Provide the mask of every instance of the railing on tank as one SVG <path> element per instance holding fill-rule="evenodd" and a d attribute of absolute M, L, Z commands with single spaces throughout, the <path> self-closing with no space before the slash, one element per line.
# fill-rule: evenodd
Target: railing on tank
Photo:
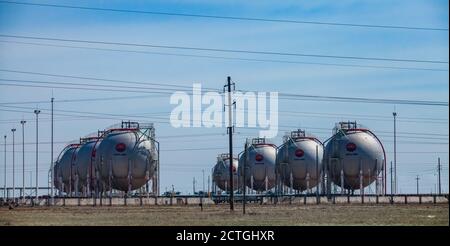
<path fill-rule="evenodd" d="M 218 161 L 222 161 L 230 159 L 230 157 L 229 153 L 221 153 L 223 154 L 219 154 L 217 158 Z M 232 158 L 235 160 L 237 160 L 237 157 Z"/>
<path fill-rule="evenodd" d="M 275 144 L 267 142 L 266 139 L 267 138 L 263 138 L 257 137 L 259 138 L 253 138 L 252 140 L 252 144 L 248 147 L 251 148 L 256 148 L 260 146 L 273 146 L 271 147 L 277 148 L 277 146 Z"/>
<path fill-rule="evenodd" d="M 299 129 L 295 131 L 292 131 L 291 134 L 291 138 L 295 139 L 298 138 L 306 137 L 306 134 L 304 130 Z"/>
<path fill-rule="evenodd" d="M 98 131 L 101 132 L 103 136 L 110 132 L 124 130 L 137 131 L 141 132 L 144 137 L 145 135 L 148 139 L 153 140 L 155 139 L 155 133 L 154 124 L 152 123 L 142 123 L 130 121 L 123 121 L 120 123 L 109 126 L 102 131 Z"/>
<path fill-rule="evenodd" d="M 355 121 L 343 121 L 335 124 L 335 126 L 333 129 L 333 135 L 338 133 L 341 132 L 345 134 L 345 132 L 355 130 L 363 130 L 363 131 L 367 130 L 367 127 L 363 126 L 365 125 L 360 124 Z"/>
<path fill-rule="evenodd" d="M 317 142 L 323 145 L 323 144 L 315 135 L 308 133 L 305 130 L 299 129 L 296 130 L 291 132 L 290 135 L 285 135 L 283 138 L 283 145 L 288 142 L 290 141 L 294 141 L 294 142 L 299 140 L 306 139 L 312 140 Z M 279 147 L 281 147 L 280 145 Z"/>
<path fill-rule="evenodd" d="M 228 159 L 229 159 L 230 156 L 229 153 L 221 153 L 223 154 L 219 154 L 217 158 L 217 161 L 222 161 Z"/>
<path fill-rule="evenodd" d="M 252 144 L 264 144 L 266 143 L 266 139 L 264 138 L 253 138 L 252 140 Z"/>

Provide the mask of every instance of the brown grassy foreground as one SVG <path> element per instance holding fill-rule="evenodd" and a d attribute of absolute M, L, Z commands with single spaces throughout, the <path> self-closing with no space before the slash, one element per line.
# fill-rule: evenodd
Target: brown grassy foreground
<path fill-rule="evenodd" d="M 164 206 L 130 207 L 117 206 L 113 207 L 40 207 L 36 208 L 26 207 L 19 207 L 12 210 L 5 208 L 0 208 L 0 225 L 115 225 L 119 226 L 138 225 L 162 225 L 166 226 L 177 225 L 189 226 L 194 225 L 436 225 L 449 226 L 449 204 L 425 205 L 412 204 L 404 205 L 361 205 L 351 204 L 339 205 L 310 205 L 306 206 L 282 205 L 247 205 L 247 214 L 242 216 L 242 207 L 237 205 L 235 213 L 229 213 L 227 205 L 217 205 L 205 206 L 202 212 L 198 206 Z"/>

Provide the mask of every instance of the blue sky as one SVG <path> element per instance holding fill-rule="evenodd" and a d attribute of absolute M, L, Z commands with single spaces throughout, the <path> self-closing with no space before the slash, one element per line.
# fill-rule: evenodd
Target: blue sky
<path fill-rule="evenodd" d="M 0 33 L 4 34 L 164 45 L 336 55 L 448 61 L 449 46 L 448 31 L 427 31 L 243 21 L 108 12 L 15 5 L 0 3 Z M 28 45 L 0 42 L 0 68 L 40 72 L 191 86 L 195 83 L 202 83 L 203 87 L 222 88 L 227 76 L 232 76 L 240 90 L 274 91 L 317 95 L 401 99 L 448 101 L 449 78 L 448 71 L 427 71 L 363 68 L 213 59 Z M 365 24 L 448 28 L 448 1 L 282 1 L 199 1 L 39 1 L 45 3 L 181 13 Z M 161 165 L 162 191 L 173 184 L 176 189 L 186 193 L 191 191 L 193 177 L 200 181 L 197 188 L 201 187 L 202 168 L 208 173 L 214 164 L 216 155 L 227 150 L 226 129 L 175 129 L 166 123 L 174 106 L 169 104 L 169 97 L 154 97 L 147 94 L 29 88 L 0 86 L 0 103 L 49 100 L 53 92 L 55 100 L 125 96 L 138 96 L 134 99 L 107 101 L 56 103 L 55 109 L 148 116 L 135 120 L 156 121 L 156 134 L 161 137 Z M 399 184 L 401 192 L 415 192 L 415 176 L 420 174 L 423 190 L 430 193 L 435 187 L 435 161 L 439 155 L 444 167 L 444 190 L 448 191 L 448 107 L 395 105 L 399 116 L 398 131 L 406 134 L 399 134 L 398 152 L 398 162 Z M 380 136 L 388 152 L 388 162 L 392 160 L 392 122 L 390 118 L 394 105 L 280 100 L 279 110 L 303 112 L 294 115 L 280 114 L 279 121 L 282 129 L 273 142 L 280 145 L 282 133 L 301 126 L 324 141 L 329 137 L 334 123 L 340 120 L 357 120 Z M 273 59 L 302 62 L 319 62 L 364 65 L 436 68 L 448 70 L 448 64 L 437 64 L 376 61 L 357 61 L 333 59 L 184 51 L 151 48 L 121 47 L 129 50 L 261 59 Z M 55 158 L 65 143 L 120 121 L 109 119 L 75 119 L 56 115 L 55 128 L 55 141 L 62 142 L 55 145 Z M 11 112 L 0 106 L 0 134 L 6 134 L 11 142 L 10 128 L 20 128 L 19 122 L 22 117 L 28 119 L 25 142 L 34 142 L 33 113 Z M 0 79 L 24 79 L 88 83 L 83 81 L 0 72 Z M 42 169 L 40 179 L 45 181 L 50 160 L 49 145 L 41 144 L 40 161 Z M 238 129 L 235 142 L 236 151 L 241 151 L 245 138 L 256 134 L 259 129 Z M 40 130 L 41 142 L 50 140 L 48 115 L 43 115 Z M 26 145 L 26 169 L 34 168 L 34 145 Z M 163 138 L 170 136 L 215 133 L 219 135 L 200 138 Z M 49 103 L 9 105 L 32 108 L 38 106 L 48 113 Z M 214 150 L 189 151 L 180 149 L 218 147 Z M 7 152 L 8 172 L 11 172 L 11 153 Z M 16 163 L 21 166 L 21 152 L 16 152 Z M 444 119 L 439 121 L 416 120 L 416 118 Z M 60 44 L 54 41 L 21 41 Z M 16 132 L 16 139 L 20 142 L 21 130 Z M 344 114 L 373 116 L 367 117 L 348 116 Z M 21 184 L 21 175 L 17 174 L 16 180 Z M 100 46 L 104 48 L 118 48 L 111 46 Z M 322 113 L 317 116 L 307 112 Z M 4 42 L 12 38 L 0 38 Z M 22 150 L 19 144 L 15 150 Z M 99 81 L 88 81 L 93 84 Z M 3 185 L 3 174 L 0 179 Z"/>

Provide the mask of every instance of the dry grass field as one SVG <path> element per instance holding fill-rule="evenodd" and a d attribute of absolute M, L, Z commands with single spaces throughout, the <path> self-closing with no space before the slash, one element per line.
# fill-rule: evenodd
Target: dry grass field
<path fill-rule="evenodd" d="M 366 204 L 362 205 L 350 204 L 336 205 L 276 205 L 247 205 L 247 214 L 242 216 L 242 208 L 239 204 L 234 213 L 229 212 L 227 205 L 215 205 L 205 206 L 202 212 L 198 206 L 165 206 L 129 207 L 119 206 L 105 207 L 20 207 L 10 210 L 6 207 L 0 208 L 0 225 L 7 226 L 32 225 L 73 225 L 77 226 L 88 225 L 127 226 L 135 225 L 142 226 L 162 225 L 167 226 L 179 225 L 183 226 L 198 225 L 288 225 L 296 226 L 321 225 L 435 225 L 449 226 L 449 204 L 427 205 L 423 204 L 391 205 L 372 205 Z"/>

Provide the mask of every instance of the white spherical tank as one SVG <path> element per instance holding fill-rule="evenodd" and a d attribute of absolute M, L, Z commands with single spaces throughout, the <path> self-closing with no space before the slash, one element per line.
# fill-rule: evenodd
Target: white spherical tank
<path fill-rule="evenodd" d="M 76 156 L 80 146 L 79 144 L 70 144 L 66 146 L 60 154 L 55 164 L 54 171 L 54 184 L 57 189 L 61 191 L 68 192 L 74 191 L 75 186 L 74 179 L 76 171 L 75 163 L 76 159 Z"/>
<path fill-rule="evenodd" d="M 354 122 L 340 122 L 336 127 L 334 131 L 334 135 L 331 137 L 326 145 L 324 153 L 324 160 L 326 163 L 330 179 L 333 183 L 346 189 L 353 190 L 364 188 L 374 182 L 382 171 L 385 160 L 385 153 L 383 145 L 377 137 L 370 130 L 361 127 Z"/>
<path fill-rule="evenodd" d="M 228 154 L 222 154 L 218 156 L 216 165 L 214 166 L 213 173 L 213 181 L 221 190 L 225 191 L 229 191 L 230 189 L 230 170 L 229 172 L 230 164 L 230 158 Z M 239 188 L 238 185 L 238 177 L 237 173 L 238 167 L 238 160 L 237 158 L 233 158 L 233 162 L 232 166 L 233 172 L 233 191 L 237 190 Z"/>
<path fill-rule="evenodd" d="M 240 173 L 245 176 L 245 185 L 250 188 L 256 191 L 264 191 L 272 189 L 275 185 L 275 171 L 277 147 L 272 144 L 266 143 L 264 138 L 257 138 L 252 140 L 252 144 L 248 147 L 247 154 L 242 154 L 239 160 L 240 166 Z"/>
<path fill-rule="evenodd" d="M 76 168 L 78 177 L 78 181 L 79 187 L 85 189 L 85 191 L 94 189 L 96 184 L 95 179 L 95 162 L 96 148 L 99 144 L 101 142 L 101 138 L 97 137 L 93 137 L 87 138 L 81 140 L 82 144 L 79 149 L 77 153 L 76 164 Z"/>
<path fill-rule="evenodd" d="M 291 136 L 287 137 L 285 143 L 279 148 L 277 156 L 277 168 L 281 181 L 288 187 L 292 187 L 293 189 L 303 191 L 314 187 L 320 183 L 320 176 L 323 169 L 322 161 L 323 157 L 323 145 L 317 138 L 306 136 L 305 132 L 301 130 L 291 132 Z"/>
<path fill-rule="evenodd" d="M 123 191 L 129 191 L 137 189 L 146 184 L 155 172 L 157 160 L 157 154 L 153 142 L 145 135 L 137 129 L 119 129 L 110 129 L 96 149 L 95 163 L 97 172 L 97 178 L 102 181 L 105 190 L 115 189 Z"/>

